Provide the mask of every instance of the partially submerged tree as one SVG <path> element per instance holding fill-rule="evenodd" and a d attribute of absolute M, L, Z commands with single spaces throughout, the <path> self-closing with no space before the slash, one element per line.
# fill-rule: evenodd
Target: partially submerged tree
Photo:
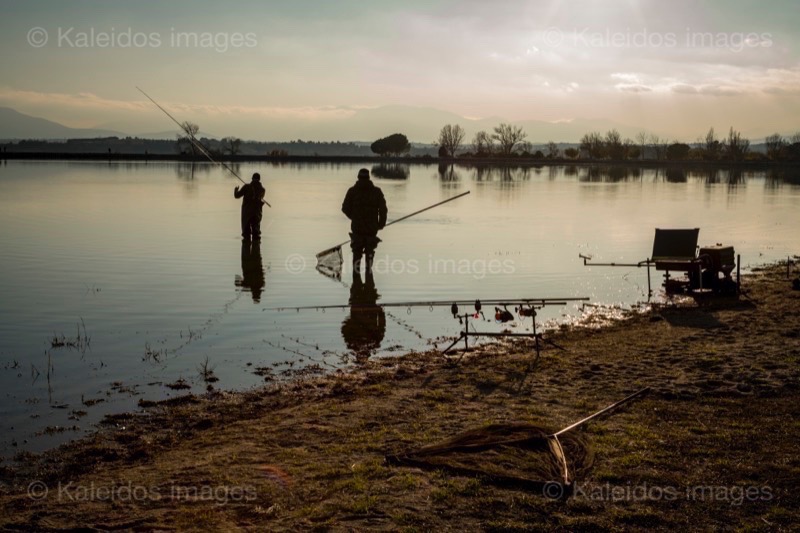
<path fill-rule="evenodd" d="M 480 131 L 475 134 L 472 142 L 473 150 L 476 156 L 485 156 L 493 154 L 493 138 L 485 131 Z"/>
<path fill-rule="evenodd" d="M 497 141 L 498 141 L 500 152 L 503 155 L 507 156 L 512 154 L 516 145 L 524 140 L 528 136 L 520 127 L 505 123 L 501 123 L 500 125 L 494 128 L 494 132 L 491 137 Z"/>
<path fill-rule="evenodd" d="M 734 161 L 740 161 L 744 159 L 749 149 L 749 140 L 742 137 L 740 132 L 736 131 L 731 127 L 729 131 L 726 148 L 728 157 Z"/>
<path fill-rule="evenodd" d="M 187 121 L 180 124 L 185 134 L 181 135 L 178 135 L 177 144 L 178 151 L 181 153 L 191 153 L 192 155 L 196 155 L 198 151 L 196 146 L 192 139 L 195 139 L 200 129 L 198 125 L 191 122 Z"/>
<path fill-rule="evenodd" d="M 645 148 L 647 144 L 648 139 L 648 135 L 646 131 L 641 131 L 636 134 L 635 138 L 637 143 L 639 147 L 639 155 L 642 160 L 645 156 Z"/>
<path fill-rule="evenodd" d="M 684 160 L 688 158 L 691 148 L 688 144 L 680 143 L 676 141 L 669 145 L 666 150 L 667 159 L 672 160 Z"/>
<path fill-rule="evenodd" d="M 379 139 L 372 143 L 371 148 L 373 152 L 382 156 L 391 155 L 399 155 L 407 153 L 410 151 L 410 144 L 406 136 L 402 134 L 396 133 L 384 138 Z"/>
<path fill-rule="evenodd" d="M 602 135 L 598 132 L 591 132 L 584 135 L 580 141 L 580 150 L 587 152 L 590 158 L 595 159 L 599 159 L 605 157 L 605 144 Z"/>
<path fill-rule="evenodd" d="M 552 159 L 558 158 L 560 154 L 560 150 L 557 143 L 549 140 L 546 146 L 547 152 L 547 158 Z"/>
<path fill-rule="evenodd" d="M 460 125 L 456 125 L 446 124 L 441 130 L 436 144 L 446 151 L 446 156 L 455 157 L 462 143 L 466 133 Z M 440 152 L 440 158 L 442 155 L 440 150 Z"/>
<path fill-rule="evenodd" d="M 783 137 L 780 134 L 776 133 L 766 137 L 765 140 L 767 156 L 772 159 L 775 160 L 779 159 L 782 155 L 783 149 L 787 144 Z"/>
<path fill-rule="evenodd" d="M 222 150 L 223 153 L 227 153 L 231 155 L 236 155 L 240 152 L 241 148 L 241 139 L 234 137 L 226 137 L 221 140 Z"/>
<path fill-rule="evenodd" d="M 652 149 L 654 156 L 656 160 L 660 160 L 664 158 L 665 153 L 666 149 L 665 140 L 662 140 L 659 136 L 655 134 L 651 134 L 649 137 L 650 148 Z"/>
<path fill-rule="evenodd" d="M 625 151 L 621 136 L 618 130 L 612 129 L 607 132 L 604 140 L 605 144 L 605 154 L 611 159 L 616 160 L 620 160 L 624 159 Z"/>
<path fill-rule="evenodd" d="M 716 137 L 714 128 L 712 126 L 707 133 L 704 140 L 704 151 L 703 156 L 705 160 L 718 160 L 722 149 L 723 145 Z"/>

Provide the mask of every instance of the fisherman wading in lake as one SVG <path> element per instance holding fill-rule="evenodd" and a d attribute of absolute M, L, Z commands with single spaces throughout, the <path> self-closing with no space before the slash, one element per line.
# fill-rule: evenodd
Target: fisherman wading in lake
<path fill-rule="evenodd" d="M 353 272 L 359 271 L 362 257 L 366 255 L 366 271 L 371 271 L 375 251 L 380 240 L 377 236 L 378 231 L 384 228 L 387 218 L 387 205 L 383 194 L 380 188 L 376 187 L 370 179 L 369 170 L 363 168 L 359 170 L 357 183 L 347 191 L 342 207 L 342 211 L 351 221 L 351 247 L 353 254 Z"/>
<path fill-rule="evenodd" d="M 234 189 L 234 198 L 242 198 L 241 216 L 242 236 L 245 240 L 260 239 L 261 230 L 260 225 L 262 218 L 262 208 L 264 203 L 265 191 L 264 187 L 260 184 L 260 173 L 254 173 L 250 183 Z"/>

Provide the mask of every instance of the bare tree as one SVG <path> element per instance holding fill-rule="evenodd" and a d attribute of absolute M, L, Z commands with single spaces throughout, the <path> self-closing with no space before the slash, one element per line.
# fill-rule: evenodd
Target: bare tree
<path fill-rule="evenodd" d="M 743 160 L 749 150 L 749 140 L 742 137 L 740 132 L 736 131 L 731 126 L 727 141 L 727 151 L 728 155 L 732 160 L 737 161 Z"/>
<path fill-rule="evenodd" d="M 546 146 L 547 152 L 547 158 L 552 159 L 558 158 L 560 154 L 560 150 L 557 143 L 553 142 L 554 141 L 549 141 Z"/>
<path fill-rule="evenodd" d="M 437 142 L 441 148 L 445 150 L 450 157 L 455 157 L 462 143 L 466 133 L 460 125 L 453 125 L 447 124 L 441 130 Z"/>
<path fill-rule="evenodd" d="M 779 159 L 781 155 L 782 149 L 786 146 L 786 142 L 780 134 L 776 133 L 775 134 L 767 136 L 765 140 L 767 155 L 769 157 L 772 159 Z"/>
<path fill-rule="evenodd" d="M 228 153 L 231 155 L 237 155 L 240 151 L 241 143 L 241 139 L 234 137 L 226 137 L 221 140 L 222 148 L 223 153 Z"/>
<path fill-rule="evenodd" d="M 623 158 L 626 159 L 632 158 L 633 159 L 638 159 L 640 155 L 639 149 L 632 139 L 627 138 L 622 142 L 623 150 Z"/>
<path fill-rule="evenodd" d="M 184 135 L 178 135 L 177 146 L 180 153 L 185 153 L 184 147 L 188 147 L 188 148 L 192 155 L 196 155 L 198 150 L 195 144 L 195 140 L 200 128 L 197 124 L 187 121 L 180 124 L 184 132 Z"/>
<path fill-rule="evenodd" d="M 485 131 L 480 131 L 475 134 L 472 143 L 473 149 L 476 155 L 490 155 L 493 151 L 493 138 Z"/>
<path fill-rule="evenodd" d="M 494 128 L 494 133 L 492 134 L 492 138 L 498 141 L 501 155 L 511 155 L 513 152 L 516 145 L 527 138 L 527 134 L 523 131 L 521 127 L 512 125 L 505 123 L 501 123 L 500 125 Z"/>
<path fill-rule="evenodd" d="M 649 139 L 650 146 L 653 151 L 655 159 L 660 160 L 664 158 L 665 152 L 665 141 L 655 134 L 650 134 Z"/>
<path fill-rule="evenodd" d="M 800 131 L 793 133 L 789 138 L 789 142 L 792 144 L 800 142 Z"/>
<path fill-rule="evenodd" d="M 715 132 L 713 127 L 711 127 L 705 136 L 704 147 L 704 155 L 706 159 L 713 160 L 717 160 L 724 145 L 716 137 Z"/>
<path fill-rule="evenodd" d="M 645 158 L 645 148 L 647 144 L 648 139 L 648 135 L 645 131 L 641 131 L 636 134 L 635 139 L 639 147 L 640 151 L 640 158 L 643 159 Z"/>
<path fill-rule="evenodd" d="M 598 132 L 593 132 L 585 134 L 580 141 L 580 149 L 587 152 L 590 158 L 597 159 L 603 158 L 605 155 L 605 145 L 602 134 Z"/>
<path fill-rule="evenodd" d="M 616 160 L 624 159 L 624 148 L 622 142 L 621 134 L 615 129 L 607 131 L 605 138 L 605 149 L 606 153 L 611 159 Z"/>

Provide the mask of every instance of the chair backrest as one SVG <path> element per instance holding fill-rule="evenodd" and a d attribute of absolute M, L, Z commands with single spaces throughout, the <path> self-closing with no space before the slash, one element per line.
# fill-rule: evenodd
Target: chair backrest
<path fill-rule="evenodd" d="M 656 228 L 651 260 L 663 260 L 667 259 L 678 260 L 691 260 L 695 258 L 699 233 L 699 228 L 687 229 L 660 229 Z"/>

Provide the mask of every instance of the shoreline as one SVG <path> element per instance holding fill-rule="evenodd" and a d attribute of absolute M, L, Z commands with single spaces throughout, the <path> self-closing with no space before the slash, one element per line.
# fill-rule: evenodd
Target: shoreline
<path fill-rule="evenodd" d="M 330 156 L 298 155 L 294 156 L 244 155 L 227 156 L 218 156 L 217 161 L 227 163 L 269 163 L 277 165 L 292 163 L 328 163 L 333 164 L 364 163 L 413 164 L 477 167 L 495 167 L 601 166 L 655 168 L 718 169 L 748 170 L 795 169 L 800 167 L 800 161 L 715 161 L 693 160 L 619 160 L 603 159 L 599 160 L 558 158 L 554 159 L 538 159 L 519 157 L 504 158 L 500 157 L 442 158 L 431 156 Z M 45 161 L 76 161 L 119 162 L 137 161 L 146 162 L 211 163 L 203 155 L 172 154 L 117 153 L 95 152 L 80 153 L 75 152 L 2 152 L 0 156 L 0 160 L 7 161 L 22 160 Z"/>
<path fill-rule="evenodd" d="M 717 527 L 732 523 L 751 528 L 789 527 L 800 522 L 800 496 L 796 491 L 800 468 L 794 448 L 800 434 L 800 370 L 800 292 L 792 290 L 785 261 L 743 275 L 744 297 L 712 299 L 689 307 L 658 307 L 644 313 L 633 313 L 600 328 L 563 328 L 547 334 L 563 351 L 545 342 L 541 357 L 534 365 L 529 344 L 520 341 L 480 346 L 455 366 L 432 352 L 374 359 L 358 368 L 242 392 L 217 392 L 156 402 L 141 412 L 109 416 L 96 433 L 40 455 L 22 454 L 15 466 L 0 462 L 0 524 L 7 528 L 130 527 L 153 529 L 174 527 L 307 528 L 497 528 L 502 529 L 608 527 Z M 687 488 L 707 484 L 722 487 L 761 487 L 760 499 L 735 505 L 722 501 L 616 501 L 587 497 L 586 489 L 565 503 L 535 494 L 494 486 L 484 479 L 387 465 L 384 455 L 441 441 L 462 431 L 490 423 L 529 422 L 552 429 L 563 427 L 645 386 L 651 394 L 580 432 L 594 450 L 594 465 L 578 481 L 596 487 L 642 486 Z M 78 487 L 155 487 L 143 501 L 89 497 L 64 507 L 62 484 Z M 176 486 L 247 487 L 253 499 L 204 500 L 160 497 Z M 35 481 L 48 489 L 46 498 L 32 497 L 26 493 Z"/>

